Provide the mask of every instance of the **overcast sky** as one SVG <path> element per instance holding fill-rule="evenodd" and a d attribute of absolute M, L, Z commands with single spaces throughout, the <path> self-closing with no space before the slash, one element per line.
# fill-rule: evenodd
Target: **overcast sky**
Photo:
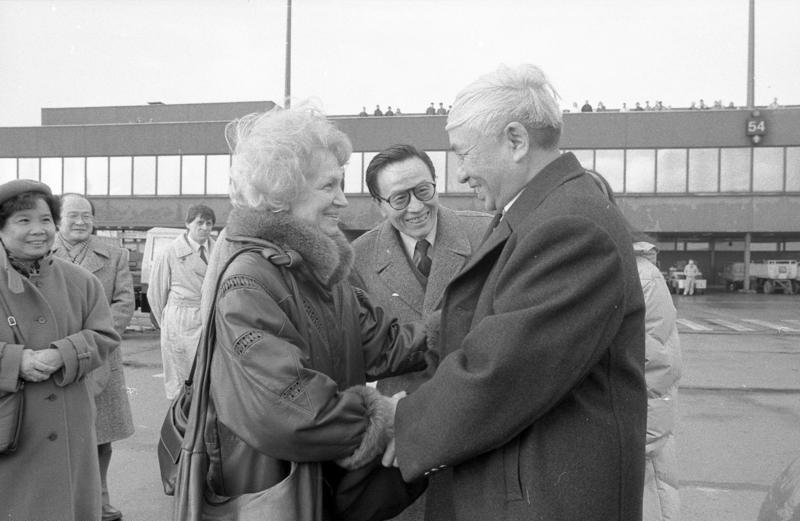
<path fill-rule="evenodd" d="M 717 99 L 742 105 L 746 102 L 748 0 L 337 0 L 293 0 L 292 45 L 292 98 L 314 98 L 328 114 L 355 114 L 364 106 L 371 112 L 375 105 L 399 107 L 406 113 L 422 112 L 430 102 L 449 104 L 462 86 L 501 63 L 531 62 L 542 67 L 560 92 L 564 109 L 588 99 L 593 106 L 600 99 L 609 107 L 660 100 L 674 107 L 684 107 L 702 98 L 709 104 Z M 272 100 L 280 103 L 284 94 L 286 0 L 0 0 L 0 126 L 39 125 L 41 107 L 132 105 L 155 101 L 178 103 Z M 776 96 L 781 104 L 800 104 L 800 0 L 756 0 L 756 104 L 768 104 Z"/>

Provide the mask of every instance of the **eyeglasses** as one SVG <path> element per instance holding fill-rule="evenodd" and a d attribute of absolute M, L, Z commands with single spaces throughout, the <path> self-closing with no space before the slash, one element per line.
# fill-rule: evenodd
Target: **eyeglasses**
<path fill-rule="evenodd" d="M 386 202 L 395 210 L 403 210 L 409 206 L 411 199 L 411 192 L 420 202 L 425 202 L 431 200 L 434 196 L 436 192 L 436 187 L 434 183 L 430 182 L 424 182 L 412 188 L 392 195 L 388 198 L 384 198 L 376 195 L 376 199 Z"/>
<path fill-rule="evenodd" d="M 468 156 L 473 149 L 476 148 L 477 144 L 475 144 L 467 149 L 466 151 L 461 153 L 457 152 L 454 150 L 452 151 L 453 153 L 456 157 L 458 161 L 459 165 L 463 165 L 463 164 L 465 160 L 466 156 Z"/>
<path fill-rule="evenodd" d="M 76 220 L 80 219 L 84 222 L 94 222 L 94 216 L 90 213 L 82 213 L 70 212 L 66 214 L 67 218 L 71 220 Z"/>

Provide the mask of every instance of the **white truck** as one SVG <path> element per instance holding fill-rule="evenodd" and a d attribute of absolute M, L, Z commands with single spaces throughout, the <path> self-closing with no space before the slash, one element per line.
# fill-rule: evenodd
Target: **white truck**
<path fill-rule="evenodd" d="M 766 294 L 770 294 L 780 289 L 786 294 L 800 293 L 800 273 L 797 260 L 767 260 L 760 262 L 750 262 L 749 269 L 750 288 Z M 730 292 L 743 288 L 744 274 L 744 262 L 725 264 L 721 277 L 726 281 L 726 287 Z"/>

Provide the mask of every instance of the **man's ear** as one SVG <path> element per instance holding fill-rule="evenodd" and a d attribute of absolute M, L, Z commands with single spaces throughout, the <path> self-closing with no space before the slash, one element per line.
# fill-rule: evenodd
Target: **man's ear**
<path fill-rule="evenodd" d="M 388 218 L 389 216 L 385 206 L 381 203 L 383 202 L 378 200 L 373 197 L 372 200 L 376 205 L 379 212 L 384 219 Z"/>
<path fill-rule="evenodd" d="M 530 145 L 530 137 L 525 127 L 520 122 L 510 122 L 503 130 L 503 136 L 507 144 L 511 149 L 513 158 L 515 162 L 521 161 L 528 153 Z"/>

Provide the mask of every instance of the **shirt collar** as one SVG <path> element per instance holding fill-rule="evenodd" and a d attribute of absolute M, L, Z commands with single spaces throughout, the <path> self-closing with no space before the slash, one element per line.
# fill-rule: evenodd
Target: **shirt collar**
<path fill-rule="evenodd" d="M 192 249 L 195 253 L 199 252 L 200 244 L 195 241 L 189 236 L 188 231 L 184 235 L 187 242 Z M 205 247 L 207 253 L 210 253 L 210 245 L 207 239 L 203 244 Z"/>
<path fill-rule="evenodd" d="M 416 248 L 416 244 L 420 239 L 415 238 L 400 232 L 399 233 L 404 249 L 409 258 L 413 258 L 413 255 Z M 438 222 L 438 219 L 429 233 L 424 239 L 428 241 L 430 245 L 428 252 L 428 257 L 432 258 L 435 241 Z"/>
<path fill-rule="evenodd" d="M 503 215 L 504 215 L 509 211 L 511 207 L 517 200 L 525 190 L 525 186 L 504 206 L 503 211 Z"/>

